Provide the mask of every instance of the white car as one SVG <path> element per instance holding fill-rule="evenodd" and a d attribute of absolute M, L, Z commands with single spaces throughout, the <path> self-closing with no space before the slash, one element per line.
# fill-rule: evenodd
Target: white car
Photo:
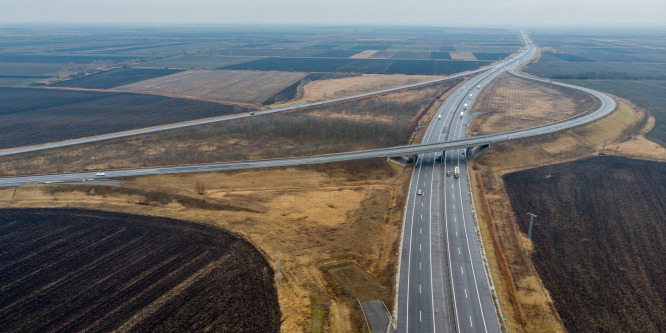
<path fill-rule="evenodd" d="M 438 115 L 437 119 L 441 119 L 443 117 L 440 115 Z"/>
<path fill-rule="evenodd" d="M 103 172 L 98 172 L 97 171 L 96 176 L 105 176 L 105 173 Z"/>
<path fill-rule="evenodd" d="M 418 195 L 422 195 L 423 194 L 421 189 L 418 189 L 417 194 Z"/>

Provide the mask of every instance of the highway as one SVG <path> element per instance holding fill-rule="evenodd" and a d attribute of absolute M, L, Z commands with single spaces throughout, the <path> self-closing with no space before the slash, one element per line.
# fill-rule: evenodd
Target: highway
<path fill-rule="evenodd" d="M 534 44 L 523 34 L 525 48 L 517 55 L 472 78 L 450 96 L 439 109 L 428 127 L 422 144 L 331 154 L 291 158 L 173 166 L 149 168 L 104 170 L 105 176 L 96 176 L 97 171 L 0 178 L 0 186 L 17 186 L 25 184 L 82 181 L 96 181 L 107 178 L 162 174 L 300 165 L 392 156 L 417 155 L 409 192 L 401 241 L 395 313 L 399 332 L 499 332 L 500 327 L 481 254 L 468 189 L 466 154 L 467 148 L 550 133 L 582 125 L 604 117 L 616 108 L 615 101 L 605 94 L 589 89 L 562 83 L 522 76 L 513 70 L 535 54 Z M 568 87 L 586 92 L 599 99 L 598 108 L 589 112 L 545 125 L 504 133 L 466 138 L 464 133 L 471 118 L 468 114 L 478 94 L 487 84 L 504 71 L 532 80 Z M 453 177 L 455 166 L 460 169 L 460 178 Z M 277 109 L 262 111 L 266 113 L 281 112 Z"/>
<path fill-rule="evenodd" d="M 460 147 L 456 149 L 449 149 L 443 153 L 431 152 L 418 155 L 412 177 L 401 241 L 401 252 L 398 278 L 397 307 L 397 332 L 499 332 L 500 328 L 481 256 L 469 199 L 466 175 L 466 149 Z M 533 46 L 526 41 L 527 47 L 513 59 L 505 61 L 491 70 L 474 77 L 453 93 L 440 108 L 427 130 L 423 142 L 425 145 L 464 140 L 468 119 L 467 115 L 480 89 L 508 68 L 517 66 L 534 54 Z M 455 178 L 455 167 L 460 168 L 460 178 Z"/>

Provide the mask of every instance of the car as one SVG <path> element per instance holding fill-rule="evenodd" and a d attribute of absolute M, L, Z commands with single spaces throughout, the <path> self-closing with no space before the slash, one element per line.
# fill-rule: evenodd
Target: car
<path fill-rule="evenodd" d="M 423 194 L 421 189 L 418 189 L 417 194 L 418 195 L 422 195 Z"/>
<path fill-rule="evenodd" d="M 96 176 L 105 176 L 105 173 L 103 172 L 98 172 L 97 171 Z"/>
<path fill-rule="evenodd" d="M 250 115 L 252 115 L 252 116 L 256 114 L 253 112 L 251 112 Z"/>
<path fill-rule="evenodd" d="M 441 119 L 443 117 L 440 115 L 438 115 L 437 119 Z"/>
<path fill-rule="evenodd" d="M 450 170 L 447 170 L 446 176 L 449 177 L 450 177 L 451 174 Z"/>

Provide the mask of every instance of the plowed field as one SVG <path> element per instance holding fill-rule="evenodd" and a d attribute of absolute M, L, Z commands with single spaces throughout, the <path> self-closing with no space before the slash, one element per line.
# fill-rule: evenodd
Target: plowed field
<path fill-rule="evenodd" d="M 538 215 L 534 221 L 532 259 L 544 283 L 551 295 L 567 330 L 571 332 L 666 332 L 666 227 L 666 163 L 653 162 L 615 157 L 599 157 L 552 166 L 552 177 L 548 178 L 549 168 L 543 167 L 506 175 L 504 179 L 521 231 L 527 233 L 529 218 L 526 213 L 530 211 Z"/>
<path fill-rule="evenodd" d="M 3 332 L 106 331 L 145 332 L 181 332 L 204 331 L 233 332 L 279 332 L 280 316 L 273 280 L 273 271 L 263 258 L 249 243 L 219 229 L 191 223 L 161 218 L 95 211 L 58 209 L 0 209 L 0 326 Z"/>

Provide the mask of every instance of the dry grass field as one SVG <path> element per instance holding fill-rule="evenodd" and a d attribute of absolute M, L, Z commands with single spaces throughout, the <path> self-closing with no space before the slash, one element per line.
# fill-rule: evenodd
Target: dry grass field
<path fill-rule="evenodd" d="M 305 77 L 308 73 L 290 72 L 238 71 L 229 70 L 190 70 L 175 74 L 116 87 L 117 90 L 137 92 L 150 92 L 163 93 L 187 96 L 231 102 L 256 104 L 260 104 L 275 94 Z"/>
<path fill-rule="evenodd" d="M 475 61 L 478 60 L 471 51 L 453 51 L 449 53 L 452 60 Z"/>
<path fill-rule="evenodd" d="M 91 185 L 59 186 L 25 186 L 18 188 L 0 189 L 0 208 L 35 207 L 75 207 L 165 217 L 198 222 L 221 227 L 245 238 L 261 251 L 275 270 L 276 251 L 281 251 L 282 285 L 278 286 L 278 298 L 282 315 L 281 332 L 357 332 L 363 329 L 364 322 L 356 300 L 382 299 L 390 308 L 392 304 L 398 246 L 410 170 L 404 170 L 391 163 L 380 159 L 299 167 L 141 177 L 127 180 L 125 184 L 118 187 Z"/>
<path fill-rule="evenodd" d="M 484 114 L 470 126 L 469 132 L 477 132 L 486 134 L 491 134 L 537 126 L 546 122 L 560 120 L 596 106 L 596 102 L 593 97 L 581 92 L 552 85 L 540 84 L 504 73 L 483 91 L 483 99 L 474 104 L 472 113 L 479 112 Z"/>
<path fill-rule="evenodd" d="M 612 149 L 616 153 L 628 153 L 620 147 L 643 139 L 642 135 L 649 130 L 651 121 L 649 114 L 621 99 L 618 109 L 610 115 L 592 124 L 553 134 L 491 145 L 489 149 L 470 163 L 473 191 L 489 261 L 509 331 L 528 332 L 565 332 L 564 327 L 550 297 L 530 259 L 531 244 L 519 230 L 502 181 L 502 175 L 510 172 L 583 158 L 597 154 L 602 150 L 606 140 L 606 152 Z M 577 111 L 585 111 L 589 106 L 574 103 L 581 97 L 545 87 L 540 84 L 512 83 L 519 91 L 493 86 L 503 81 L 496 81 L 484 90 L 479 98 L 479 105 L 492 109 L 494 100 L 501 94 L 509 101 L 513 100 L 515 104 L 503 104 L 505 110 L 522 110 L 529 111 L 520 117 L 534 125 L 551 121 L 550 117 L 561 117 L 559 113 L 551 111 L 557 109 L 560 103 L 567 105 L 578 105 Z M 474 120 L 471 126 L 483 134 L 487 131 L 503 131 L 514 127 L 511 122 L 491 121 L 504 117 L 498 111 L 487 113 Z M 541 100 L 520 99 L 523 94 L 546 97 Z M 493 123 L 495 127 L 489 128 L 485 124 Z M 641 150 L 629 152 L 639 155 Z M 651 153 L 644 149 L 645 156 Z"/>

